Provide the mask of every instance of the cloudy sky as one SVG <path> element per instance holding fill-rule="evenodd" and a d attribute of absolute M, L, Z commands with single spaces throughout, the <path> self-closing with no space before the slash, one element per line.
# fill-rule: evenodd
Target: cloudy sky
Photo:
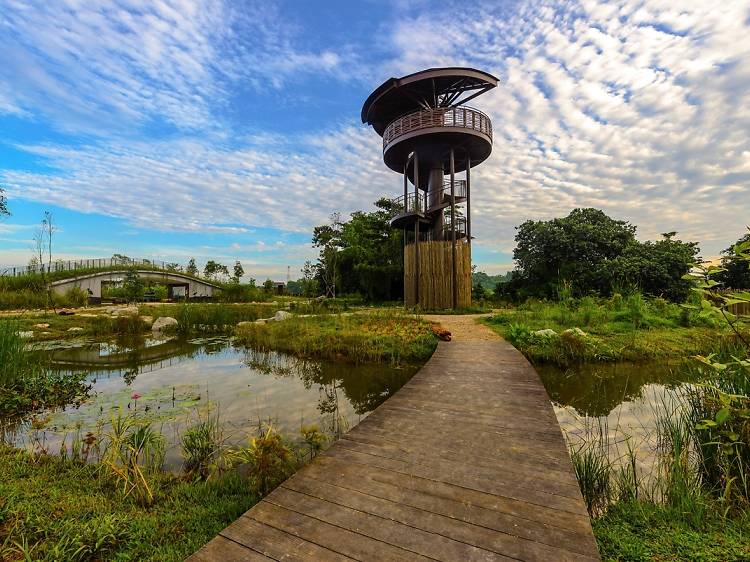
<path fill-rule="evenodd" d="M 495 274 L 511 267 L 514 229 L 522 220 L 566 215 L 573 207 L 594 206 L 637 225 L 641 239 L 654 239 L 667 230 L 700 242 L 704 256 L 712 256 L 741 236 L 750 217 L 750 7 L 747 0 L 504 2 L 460 2 L 395 1 L 289 2 L 157 0 L 0 2 L 0 184 L 7 192 L 13 216 L 0 222 L 0 265 L 26 264 L 34 229 L 44 210 L 52 210 L 58 223 L 57 254 L 61 257 L 106 257 L 115 252 L 163 260 L 241 259 L 252 276 L 282 278 L 315 254 L 309 243 L 312 226 L 325 222 L 331 213 L 367 209 L 380 195 L 400 193 L 399 177 L 384 167 L 379 136 L 358 121 L 361 105 L 371 90 L 387 78 L 435 66 L 473 66 L 498 75 L 501 85 L 474 102 L 494 119 L 494 155 L 473 173 L 474 256 L 479 268 Z"/>

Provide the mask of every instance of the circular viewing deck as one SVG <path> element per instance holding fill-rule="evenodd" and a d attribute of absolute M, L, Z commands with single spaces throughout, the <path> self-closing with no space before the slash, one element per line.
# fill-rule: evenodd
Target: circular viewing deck
<path fill-rule="evenodd" d="M 490 118 L 479 110 L 464 106 L 437 108 L 413 112 L 396 119 L 387 126 L 383 134 L 383 150 L 385 163 L 393 170 L 402 171 L 404 163 L 416 145 L 416 139 L 419 138 L 419 143 L 422 147 L 427 143 L 436 145 L 459 146 L 465 148 L 471 157 L 472 166 L 484 161 L 491 153 L 492 145 L 492 126 Z"/>

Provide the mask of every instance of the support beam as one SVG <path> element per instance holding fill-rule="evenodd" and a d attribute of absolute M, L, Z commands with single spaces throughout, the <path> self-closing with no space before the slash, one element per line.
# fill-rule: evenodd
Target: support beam
<path fill-rule="evenodd" d="M 456 224 L 455 201 L 455 166 L 454 149 L 450 148 L 450 181 L 451 209 L 451 240 L 452 244 L 451 248 L 452 260 L 451 258 L 452 275 L 451 279 L 452 287 L 452 307 L 455 311 L 457 307 L 458 295 L 456 253 Z"/>
<path fill-rule="evenodd" d="M 420 232 L 419 219 L 418 216 L 415 225 L 415 288 L 414 292 L 415 298 L 415 306 L 419 304 L 420 299 L 419 290 L 420 268 L 419 245 L 420 241 L 419 238 Z M 418 154 L 415 150 L 413 159 L 414 165 L 415 198 L 419 197 L 419 163 Z"/>
<path fill-rule="evenodd" d="M 467 154 L 466 181 L 466 210 L 467 232 L 467 242 L 471 245 L 471 215 L 470 192 L 470 179 L 471 159 L 470 154 Z"/>

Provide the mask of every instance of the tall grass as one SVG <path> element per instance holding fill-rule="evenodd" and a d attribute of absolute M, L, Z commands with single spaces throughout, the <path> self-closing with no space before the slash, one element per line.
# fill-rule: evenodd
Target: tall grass
<path fill-rule="evenodd" d="M 342 359 L 357 363 L 376 362 L 389 362 L 395 364 L 402 362 L 416 362 L 429 358 L 437 345 L 437 340 L 428 323 L 416 317 L 395 311 L 380 311 L 366 314 L 330 315 L 311 317 L 294 317 L 281 322 L 248 325 L 238 328 L 236 332 L 238 341 L 243 344 L 261 350 L 285 351 L 304 357 L 314 357 L 328 359 Z"/>
<path fill-rule="evenodd" d="M 254 321 L 260 318 L 271 317 L 280 307 L 264 305 L 234 304 L 183 304 L 181 305 L 166 305 L 141 307 L 141 313 L 155 317 L 166 316 L 173 317 L 178 321 L 177 332 L 181 334 L 188 334 L 198 332 L 230 332 L 239 322 L 248 321 Z"/>
<path fill-rule="evenodd" d="M 26 350 L 24 341 L 18 334 L 19 324 L 13 320 L 4 320 L 0 319 L 0 387 L 4 387 L 9 388 L 17 384 L 19 380 L 30 372 L 34 370 L 34 364 L 30 359 L 30 355 Z"/>

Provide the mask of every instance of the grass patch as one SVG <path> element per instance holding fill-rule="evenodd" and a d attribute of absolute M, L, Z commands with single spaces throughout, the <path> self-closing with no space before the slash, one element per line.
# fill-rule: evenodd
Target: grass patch
<path fill-rule="evenodd" d="M 283 306 L 277 305 L 247 304 L 161 304 L 163 305 L 150 306 L 144 305 L 139 308 L 141 314 L 151 316 L 155 319 L 159 317 L 173 317 L 178 321 L 177 332 L 181 334 L 187 334 L 199 332 L 206 332 L 227 333 L 232 331 L 239 322 L 255 321 L 260 318 L 272 317 Z"/>
<path fill-rule="evenodd" d="M 591 521 L 602 559 L 606 561 L 668 561 L 695 560 L 715 562 L 745 561 L 750 559 L 750 518 L 746 517 L 735 520 L 723 518 L 716 512 L 708 512 L 698 526 L 686 522 L 679 512 L 672 508 L 641 501 L 630 501 L 616 504 L 603 516 Z"/>
<path fill-rule="evenodd" d="M 704 354 L 719 345 L 731 348 L 738 343 L 728 329 L 709 318 L 700 318 L 697 313 L 661 299 L 645 299 L 638 293 L 624 297 L 617 295 L 609 299 L 596 299 L 592 297 L 555 302 L 532 300 L 518 307 L 497 310 L 483 321 L 514 345 L 532 361 L 554 363 L 564 367 L 578 362 L 617 361 L 641 361 L 653 359 L 683 358 L 687 355 Z M 535 333 L 542 330 L 552 330 L 547 334 Z"/>
<path fill-rule="evenodd" d="M 349 360 L 356 363 L 373 362 L 408 363 L 424 361 L 432 355 L 437 344 L 437 339 L 428 323 L 418 317 L 390 311 L 375 311 L 371 313 L 344 315 L 328 315 L 312 317 L 294 317 L 281 322 L 245 325 L 237 328 L 236 333 L 238 341 L 243 344 L 261 350 L 283 351 L 302 357 Z"/>
<path fill-rule="evenodd" d="M 257 501 L 245 480 L 234 471 L 208 481 L 186 481 L 167 473 L 157 473 L 150 477 L 157 499 L 151 507 L 146 508 L 133 497 L 124 497 L 98 465 L 84 464 L 49 456 L 35 456 L 0 444 L 0 558 L 4 560 L 23 560 L 25 555 L 34 560 L 135 560 L 174 561 L 182 560 L 203 545 Z"/>

